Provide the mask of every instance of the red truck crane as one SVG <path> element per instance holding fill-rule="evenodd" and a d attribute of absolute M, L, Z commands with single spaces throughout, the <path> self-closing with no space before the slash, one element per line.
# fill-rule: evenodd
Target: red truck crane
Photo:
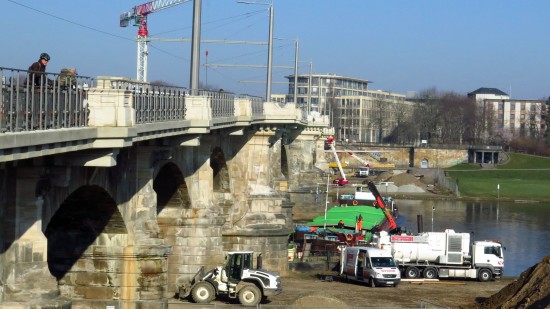
<path fill-rule="evenodd" d="M 334 180 L 333 183 L 339 185 L 339 186 L 343 186 L 349 183 L 344 172 L 334 144 L 334 138 L 333 136 L 329 136 L 326 141 L 325 143 L 330 149 L 333 154 L 339 170 L 342 177 Z"/>

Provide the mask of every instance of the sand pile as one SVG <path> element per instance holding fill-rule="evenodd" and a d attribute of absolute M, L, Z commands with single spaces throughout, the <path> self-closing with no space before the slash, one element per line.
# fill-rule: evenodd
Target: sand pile
<path fill-rule="evenodd" d="M 346 303 L 340 300 L 322 295 L 318 294 L 309 295 L 302 297 L 298 299 L 292 304 L 291 308 L 327 308 L 340 309 L 344 309 L 351 308 Z"/>
<path fill-rule="evenodd" d="M 514 308 L 527 308 L 531 309 L 542 308 L 550 308 L 550 255 L 545 257 L 542 261 L 523 272 L 518 279 L 479 304 L 466 307 L 469 308 L 476 308 L 480 309 L 491 308 L 499 308 L 503 309 Z"/>
<path fill-rule="evenodd" d="M 378 175 L 374 181 L 375 183 L 386 182 L 391 182 L 393 186 L 397 187 L 397 192 L 422 193 L 426 192 L 426 185 L 416 178 L 414 175 L 407 173 L 394 174 L 390 172 L 384 172 Z"/>

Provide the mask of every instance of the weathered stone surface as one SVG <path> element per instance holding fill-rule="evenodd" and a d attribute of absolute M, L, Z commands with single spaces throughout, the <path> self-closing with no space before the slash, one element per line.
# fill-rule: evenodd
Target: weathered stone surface
<path fill-rule="evenodd" d="M 55 292 L 75 300 L 74 308 L 83 308 L 92 303 L 105 307 L 110 300 L 123 299 L 137 303 L 148 300 L 162 300 L 173 296 L 179 285 L 189 279 L 203 266 L 207 270 L 224 262 L 225 251 L 252 250 L 258 254 L 262 252 L 264 268 L 281 272 L 287 269 L 287 238 L 292 226 L 291 212 L 294 206 L 286 192 L 300 182 L 306 170 L 313 169 L 315 141 L 297 140 L 296 145 L 282 145 L 276 131 L 267 130 L 260 133 L 249 131 L 241 136 L 213 135 L 196 147 L 181 147 L 179 143 L 171 146 L 168 139 L 157 144 L 145 142 L 121 150 L 116 167 L 94 168 L 74 166 L 66 170 L 59 168 L 55 171 L 65 179 L 62 186 L 52 186 L 44 196 L 44 215 L 38 210 L 34 194 L 36 183 L 43 167 L 29 167 L 13 185 L 20 188 L 0 192 L 0 199 L 12 194 L 17 205 L 2 206 L 1 213 L 9 216 L 0 219 L 0 227 L 13 226 L 15 221 L 20 223 L 19 229 L 1 230 L 0 236 L 11 238 L 12 247 L 0 254 L 0 278 L 7 278 L 14 291 L 24 291 L 40 280 L 33 280 L 30 265 L 36 266 Z M 92 192 L 101 191 L 105 197 L 100 198 L 93 194 L 85 194 L 90 215 L 87 233 L 78 234 L 87 239 L 66 250 L 72 257 L 56 252 L 60 261 L 52 264 L 52 255 L 48 256 L 48 240 L 43 231 L 51 224 L 59 224 L 59 235 L 74 233 L 80 226 L 71 226 L 71 220 L 55 223 L 56 215 L 61 207 L 81 207 L 84 201 L 70 198 L 72 194 L 83 187 Z M 219 149 L 226 161 L 222 176 L 214 175 L 210 158 L 213 148 Z M 156 176 L 165 164 L 172 164 L 176 175 Z M 170 155 L 159 161 L 152 154 L 164 148 Z M 282 173 L 282 161 L 289 161 L 289 176 Z M 18 278 L 7 277 L 16 267 L 23 275 Z M 50 274 L 50 270 L 60 273 L 58 281 Z M 171 192 L 169 184 L 182 180 L 174 186 L 178 189 Z M 215 189 L 215 178 L 228 176 L 220 181 Z M 36 223 L 41 220 L 47 222 L 42 228 Z M 43 295 L 50 291 L 45 289 Z"/>

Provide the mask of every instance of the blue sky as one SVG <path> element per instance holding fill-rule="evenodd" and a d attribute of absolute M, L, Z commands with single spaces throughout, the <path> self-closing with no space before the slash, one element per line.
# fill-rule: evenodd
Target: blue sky
<path fill-rule="evenodd" d="M 496 87 L 519 99 L 541 99 L 550 96 L 550 63 L 549 59 L 550 1 L 544 0 L 444 0 L 274 0 L 274 66 L 294 66 L 294 40 L 299 40 L 299 73 L 308 74 L 310 62 L 314 73 L 343 75 L 372 81 L 371 88 L 403 93 L 435 87 L 441 91 L 453 91 L 464 94 L 480 87 Z M 0 66 L 25 70 L 43 52 L 48 52 L 52 58 L 47 70 L 55 73 L 64 67 L 78 67 L 79 74 L 87 76 L 122 76 L 136 78 L 137 27 L 119 28 L 119 14 L 147 1 L 107 0 L 80 1 L 76 0 L 1 0 L 0 19 L 1 33 Z M 202 0 L 202 40 L 268 41 L 268 6 L 239 4 L 232 0 Z M 153 42 L 149 46 L 148 80 L 162 80 L 185 87 L 189 86 L 191 43 Z M 221 67 L 201 67 L 200 82 L 229 91 L 264 96 L 266 70 L 261 68 Z M 148 25 L 150 37 L 171 39 L 191 37 L 193 5 L 192 1 L 148 15 Z M 248 45 L 201 44 L 201 64 L 205 63 L 208 51 L 208 64 L 267 65 L 266 46 Z M 275 68 L 273 72 L 273 93 L 287 93 L 284 76 L 293 74 L 293 69 Z"/>

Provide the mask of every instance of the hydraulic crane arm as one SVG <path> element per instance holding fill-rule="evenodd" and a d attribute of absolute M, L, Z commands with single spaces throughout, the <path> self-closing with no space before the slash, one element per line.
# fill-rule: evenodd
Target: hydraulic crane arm
<path fill-rule="evenodd" d="M 382 197 L 376 187 L 372 181 L 369 181 L 367 185 L 369 189 L 374 196 L 376 200 L 376 205 L 381 208 L 381 209 L 386 217 L 388 225 L 388 230 L 392 230 L 397 228 L 397 224 L 393 218 L 393 216 L 385 204 Z"/>
<path fill-rule="evenodd" d="M 369 167 L 370 166 L 369 162 L 363 159 L 356 155 L 352 152 L 351 151 L 347 151 L 347 153 L 358 161 L 362 163 L 365 167 Z"/>
<path fill-rule="evenodd" d="M 347 181 L 346 176 L 344 172 L 339 158 L 334 145 L 334 143 L 333 141 L 330 145 L 332 151 L 336 162 L 340 172 L 344 181 L 343 185 L 344 184 L 348 182 Z"/>

